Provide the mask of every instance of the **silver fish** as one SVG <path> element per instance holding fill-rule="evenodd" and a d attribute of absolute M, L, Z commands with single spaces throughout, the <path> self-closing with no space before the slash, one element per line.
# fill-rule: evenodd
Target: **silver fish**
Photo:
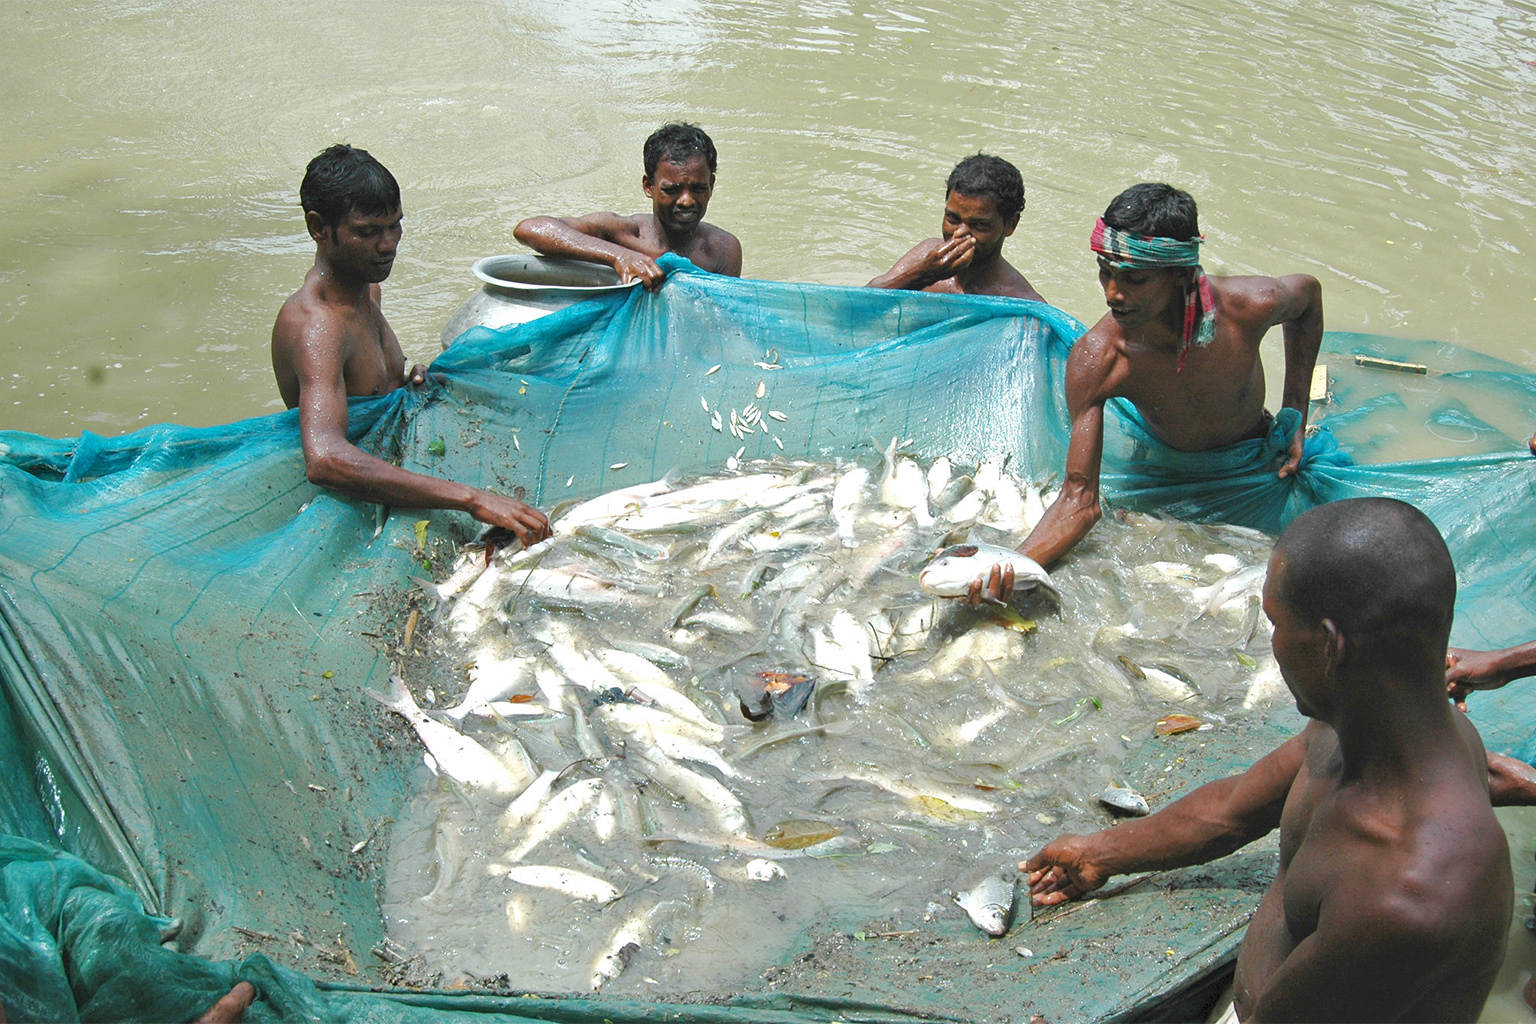
<path fill-rule="evenodd" d="M 1109 787 L 1098 795 L 1098 801 L 1118 813 L 1130 816 L 1140 817 L 1150 813 L 1150 808 L 1145 798 L 1135 790 L 1119 787 Z"/>
<path fill-rule="evenodd" d="M 504 761 L 464 734 L 431 718 L 420 708 L 399 676 L 391 676 L 389 689 L 383 694 L 364 688 L 366 694 L 403 717 L 409 722 L 443 773 L 468 787 L 505 795 L 521 792 L 533 779 L 533 775 L 525 772 L 526 754 L 519 760 Z"/>
<path fill-rule="evenodd" d="M 1015 895 L 1015 881 L 998 874 L 989 874 L 974 886 L 955 895 L 954 903 L 966 911 L 973 923 L 986 934 L 996 937 L 1007 933 L 1012 919 Z"/>
<path fill-rule="evenodd" d="M 962 597 L 966 595 L 972 582 L 978 578 L 985 580 L 993 567 L 1012 565 L 1015 576 L 1015 593 L 1040 588 L 1056 597 L 1057 592 L 1047 571 L 1031 559 L 1017 551 L 991 544 L 960 544 L 941 551 L 919 574 L 919 583 L 924 591 L 942 597 Z"/>
<path fill-rule="evenodd" d="M 621 895 L 618 889 L 606 880 L 584 873 L 565 868 L 545 865 L 514 865 L 505 871 L 509 879 L 520 884 L 552 890 L 577 899 L 606 903 L 616 900 Z"/>

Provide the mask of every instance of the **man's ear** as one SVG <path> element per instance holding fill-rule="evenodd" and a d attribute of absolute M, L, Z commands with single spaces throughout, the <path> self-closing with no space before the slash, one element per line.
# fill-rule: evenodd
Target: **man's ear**
<path fill-rule="evenodd" d="M 315 211 L 305 211 L 306 228 L 312 239 L 317 243 L 323 243 L 327 241 L 327 234 L 330 230 L 329 226 L 321 214 Z M 335 242 L 334 232 L 330 232 L 330 241 Z"/>
<path fill-rule="evenodd" d="M 1005 229 L 1003 233 L 1003 237 L 1009 237 L 1015 232 L 1020 220 L 1022 211 L 1015 214 L 1005 222 Z"/>
<path fill-rule="evenodd" d="M 1348 653 L 1345 636 L 1331 619 L 1325 618 L 1319 623 L 1326 635 L 1326 670 L 1331 677 L 1341 668 Z"/>
<path fill-rule="evenodd" d="M 642 174 L 642 190 L 647 197 L 652 197 L 654 185 L 653 179 L 647 174 Z"/>

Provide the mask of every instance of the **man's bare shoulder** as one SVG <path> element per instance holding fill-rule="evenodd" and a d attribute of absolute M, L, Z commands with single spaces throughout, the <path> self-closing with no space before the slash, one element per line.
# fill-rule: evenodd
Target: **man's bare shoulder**
<path fill-rule="evenodd" d="M 1301 293 L 1317 285 L 1317 280 L 1309 275 L 1299 274 L 1281 277 L 1251 276 L 1208 277 L 1217 306 L 1218 324 L 1222 318 L 1241 323 L 1268 326 L 1275 320 L 1278 313 L 1296 302 Z"/>
<path fill-rule="evenodd" d="M 1101 401 L 1119 394 L 1116 386 L 1124 377 L 1127 366 L 1119 327 L 1107 313 L 1102 319 L 1074 342 L 1068 360 L 1066 375 L 1069 390 L 1075 391 L 1086 399 Z"/>

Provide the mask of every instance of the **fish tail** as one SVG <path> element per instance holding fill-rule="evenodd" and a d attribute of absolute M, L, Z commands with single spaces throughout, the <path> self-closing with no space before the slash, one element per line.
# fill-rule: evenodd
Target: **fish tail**
<path fill-rule="evenodd" d="M 382 693 L 365 687 L 363 692 L 386 707 L 399 713 L 406 714 L 420 709 L 399 674 L 392 674 L 389 679 L 389 687 Z"/>

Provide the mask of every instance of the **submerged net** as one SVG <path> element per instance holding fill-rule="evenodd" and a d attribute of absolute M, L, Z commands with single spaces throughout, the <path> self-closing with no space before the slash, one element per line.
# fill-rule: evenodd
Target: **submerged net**
<path fill-rule="evenodd" d="M 465 1010 L 538 1020 L 657 1019 L 682 1007 L 647 999 L 520 999 L 510 994 L 365 992 L 404 976 L 382 929 L 383 852 L 407 802 L 431 787 L 417 741 L 362 691 L 387 691 L 412 606 L 410 575 L 430 575 L 474 530 L 462 515 L 390 515 L 328 495 L 305 482 L 294 413 L 212 428 L 153 427 L 116 439 L 0 434 L 0 681 L 4 903 L 0 1000 L 14 1019 L 188 1018 L 244 976 L 262 991 L 249 1019 L 368 1019 Z M 409 468 L 507 491 L 519 486 L 541 507 L 735 459 L 867 460 L 896 435 L 924 466 L 942 455 L 968 467 L 1002 459 L 1021 479 L 1043 483 L 1059 472 L 1067 446 L 1061 375 L 1079 324 L 1049 307 L 1008 301 L 725 280 L 676 264 L 663 290 L 588 301 L 513 330 L 468 332 L 438 360 L 428 388 L 351 403 L 353 439 Z M 1132 422 L 1112 413 L 1106 449 L 1106 501 L 1129 509 L 1169 501 L 1185 519 L 1273 528 L 1313 502 L 1370 494 L 1397 496 L 1424 508 L 1448 539 L 1461 582 L 1454 643 L 1500 647 L 1536 636 L 1536 588 L 1529 571 L 1536 464 L 1523 445 L 1536 415 L 1536 376 L 1450 346 L 1359 335 L 1327 336 L 1332 400 L 1312 408 L 1349 458 L 1317 457 L 1291 482 L 1261 466 L 1178 493 L 1145 465 Z M 899 964 L 900 938 L 871 942 L 865 924 L 833 915 L 784 957 L 785 972 L 741 995 L 718 991 L 686 1006 L 689 1019 L 909 1019 L 914 1015 L 976 1017 L 1007 1006 L 1075 1019 L 1107 1019 L 1145 1010 L 1230 955 L 1266 878 L 1267 855 L 1257 852 L 1184 874 L 1186 885 L 1133 891 L 988 944 L 963 918 L 934 921 L 907 957 L 943 960 L 940 979 Z M 1293 712 L 1200 736 L 1138 741 L 1122 767 L 1124 781 L 1147 792 L 1246 764 L 1296 724 Z M 1531 711 L 1516 689 L 1477 696 L 1473 713 L 1491 748 L 1532 759 Z M 729 419 L 756 401 L 759 380 L 773 389 L 767 430 L 731 433 Z M 1352 364 L 1355 353 L 1429 365 L 1429 382 Z M 1014 952 L 1016 943 L 1039 946 L 1037 963 Z M 1081 955 L 1104 968 L 1088 976 Z"/>

